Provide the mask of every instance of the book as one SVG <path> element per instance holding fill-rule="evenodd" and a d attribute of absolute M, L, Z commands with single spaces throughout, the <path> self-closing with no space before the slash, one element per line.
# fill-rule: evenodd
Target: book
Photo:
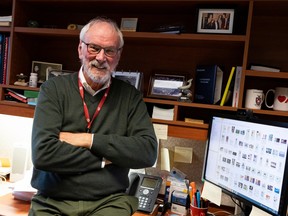
<path fill-rule="evenodd" d="M 24 91 L 24 96 L 28 98 L 38 98 L 39 92 L 39 91 L 25 90 Z"/>
<path fill-rule="evenodd" d="M 198 103 L 211 104 L 216 104 L 221 99 L 221 95 L 223 78 L 223 72 L 219 66 L 215 65 L 200 65 L 196 67 L 195 92 L 195 97 L 194 102 Z"/>
<path fill-rule="evenodd" d="M 200 119 L 186 118 L 183 120 L 188 123 L 199 124 L 204 124 L 204 120 Z"/>
<path fill-rule="evenodd" d="M 18 96 L 20 95 L 13 92 L 10 92 L 9 90 L 8 95 L 9 95 L 18 100 L 24 103 L 27 103 L 27 99 L 23 98 L 24 97 Z"/>
<path fill-rule="evenodd" d="M 18 96 L 19 97 L 23 98 L 21 99 L 26 99 L 27 101 L 27 97 L 25 95 L 21 94 L 20 93 L 13 90 L 9 88 L 7 88 L 8 94 L 10 92 Z"/>
<path fill-rule="evenodd" d="M 11 22 L 9 21 L 0 21 L 0 26 L 7 26 L 7 27 L 11 26 Z"/>
<path fill-rule="evenodd" d="M 3 42 L 4 38 L 4 34 L 1 34 L 0 32 L 0 84 L 4 84 L 2 82 L 4 76 L 3 69 L 3 54 L 2 56 L 3 50 L 3 44 L 4 44 Z"/>
<path fill-rule="evenodd" d="M 256 65 L 251 65 L 250 70 L 260 71 L 271 72 L 280 72 L 280 69 L 278 68 L 268 66 Z"/>
<path fill-rule="evenodd" d="M 3 52 L 2 57 L 3 55 L 2 64 L 2 68 L 3 78 L 1 83 L 1 79 L 0 82 L 0 83 L 5 84 L 7 83 L 7 75 L 8 71 L 7 68 L 8 58 L 9 44 L 10 40 L 10 36 L 5 36 L 4 41 Z"/>
<path fill-rule="evenodd" d="M 220 106 L 223 106 L 225 103 L 226 102 L 228 101 L 228 94 L 231 94 L 231 90 L 228 88 L 230 88 L 232 79 L 234 75 L 235 67 L 232 67 L 227 83 L 222 97 L 221 99 Z"/>
<path fill-rule="evenodd" d="M 242 68 L 241 66 L 237 66 L 235 72 L 235 76 L 234 85 L 232 101 L 232 107 L 238 107 L 239 99 L 240 87 L 242 72 Z"/>
<path fill-rule="evenodd" d="M 0 16 L 0 21 L 7 21 L 12 22 L 12 15 L 7 15 L 9 16 Z"/>
<path fill-rule="evenodd" d="M 155 29 L 156 32 L 165 33 L 175 34 L 179 34 L 185 32 L 185 28 L 184 25 L 165 25 L 161 26 Z"/>
<path fill-rule="evenodd" d="M 29 105 L 36 106 L 38 101 L 38 98 L 28 98 L 27 101 L 28 106 Z"/>

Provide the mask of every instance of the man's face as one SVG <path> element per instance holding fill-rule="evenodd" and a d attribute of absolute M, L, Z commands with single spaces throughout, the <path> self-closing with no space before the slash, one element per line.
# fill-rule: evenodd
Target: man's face
<path fill-rule="evenodd" d="M 121 50 L 119 50 L 119 38 L 117 32 L 108 24 L 104 22 L 95 24 L 90 27 L 83 40 L 79 42 L 78 51 L 79 57 L 82 63 L 83 67 L 83 71 L 88 83 L 91 82 L 101 84 L 105 84 L 109 80 L 112 73 L 116 68 L 118 64 L 121 54 Z"/>

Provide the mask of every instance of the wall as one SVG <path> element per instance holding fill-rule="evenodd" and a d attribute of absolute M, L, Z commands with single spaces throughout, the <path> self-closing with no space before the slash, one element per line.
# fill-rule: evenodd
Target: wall
<path fill-rule="evenodd" d="M 7 158 L 12 159 L 13 148 L 15 145 L 19 145 L 27 147 L 29 154 L 28 159 L 29 157 L 28 166 L 27 168 L 30 168 L 31 164 L 31 159 L 30 155 L 31 149 L 30 151 L 31 141 L 31 137 L 33 118 L 19 117 L 18 116 L 6 115 L 0 114 L 0 157 L 4 157 Z"/>

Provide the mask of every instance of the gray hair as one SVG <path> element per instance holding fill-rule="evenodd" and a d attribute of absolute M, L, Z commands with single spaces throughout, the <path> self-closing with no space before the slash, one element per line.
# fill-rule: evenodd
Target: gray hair
<path fill-rule="evenodd" d="M 118 35 L 119 39 L 119 48 L 122 48 L 124 46 L 124 42 L 123 35 L 117 24 L 112 20 L 108 18 L 102 17 L 97 17 L 91 20 L 82 28 L 79 36 L 80 40 L 84 41 L 84 37 L 86 33 L 92 25 L 97 24 L 95 23 L 105 22 L 109 24 L 114 28 Z"/>

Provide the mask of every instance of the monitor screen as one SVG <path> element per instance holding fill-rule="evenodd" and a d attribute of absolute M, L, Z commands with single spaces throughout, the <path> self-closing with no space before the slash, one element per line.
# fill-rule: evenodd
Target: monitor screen
<path fill-rule="evenodd" d="M 273 122 L 269 121 L 251 118 L 250 119 L 224 116 L 213 116 L 209 128 L 209 134 L 204 165 L 203 176 L 204 180 L 208 181 L 222 188 L 223 192 L 227 193 L 247 205 L 257 207 L 273 215 L 285 215 L 287 206 L 288 164 L 287 166 L 288 123 Z"/>

